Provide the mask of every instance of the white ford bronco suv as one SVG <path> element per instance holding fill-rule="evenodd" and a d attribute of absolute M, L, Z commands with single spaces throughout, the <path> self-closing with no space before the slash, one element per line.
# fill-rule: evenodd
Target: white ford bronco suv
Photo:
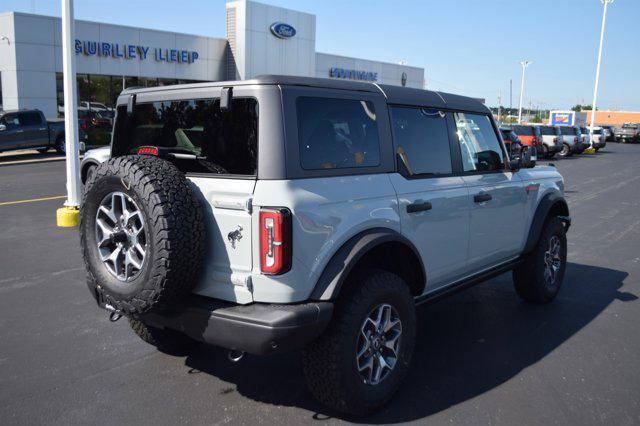
<path fill-rule="evenodd" d="M 510 160 L 489 109 L 474 99 L 443 93 L 369 83 L 299 77 L 265 76 L 250 80 L 125 90 L 118 99 L 110 159 L 100 165 L 90 177 L 82 204 L 80 232 L 89 289 L 100 306 L 110 311 L 113 320 L 125 315 L 139 337 L 165 351 L 199 341 L 229 349 L 233 358 L 303 349 L 304 373 L 312 394 L 323 404 L 342 413 L 361 415 L 375 410 L 391 398 L 408 372 L 415 342 L 416 306 L 512 270 L 516 293 L 528 302 L 545 303 L 554 299 L 562 283 L 566 264 L 569 211 L 563 195 L 563 177 L 552 167 L 535 167 L 526 148 L 518 160 Z"/>

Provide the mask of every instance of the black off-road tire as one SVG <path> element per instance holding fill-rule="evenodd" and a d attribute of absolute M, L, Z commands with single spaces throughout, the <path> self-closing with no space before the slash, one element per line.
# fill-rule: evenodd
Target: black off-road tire
<path fill-rule="evenodd" d="M 315 398 L 321 403 L 332 409 L 349 415 L 360 416 L 368 414 L 381 407 L 392 398 L 403 380 L 409 368 L 415 341 L 415 305 L 407 283 L 395 274 L 380 270 L 372 270 L 346 283 L 348 287 L 342 291 L 336 304 L 333 319 L 324 333 L 304 350 L 303 357 L 304 372 L 309 389 Z M 394 369 L 377 385 L 367 385 L 357 371 L 356 356 L 357 340 L 363 323 L 372 310 L 384 302 L 392 305 L 398 312 L 402 325 L 398 358 Z"/>
<path fill-rule="evenodd" d="M 150 326 L 139 320 L 129 318 L 129 324 L 133 331 L 138 336 L 145 342 L 155 347 L 162 352 L 173 353 L 182 352 L 196 345 L 198 343 L 187 336 L 179 332 L 168 329 L 161 329 Z"/>
<path fill-rule="evenodd" d="M 205 231 L 201 206 L 185 176 L 172 163 L 150 156 L 127 156 L 112 159 L 98 166 L 92 178 L 87 182 L 80 213 L 80 231 L 81 245 L 87 273 L 87 285 L 100 305 L 108 305 L 129 316 L 134 316 L 178 302 L 189 293 L 198 280 L 203 263 Z M 142 211 L 147 228 L 146 254 L 138 275 L 125 282 L 118 280 L 101 261 L 96 242 L 96 214 L 102 200 L 112 192 L 121 192 L 130 197 Z"/>
<path fill-rule="evenodd" d="M 98 166 L 94 164 L 90 164 L 86 169 L 84 179 L 85 192 L 88 188 L 88 184 L 93 178 L 95 174 L 96 170 Z"/>
<path fill-rule="evenodd" d="M 567 143 L 563 143 L 563 149 L 557 154 L 561 157 L 569 157 L 573 155 L 571 148 Z"/>
<path fill-rule="evenodd" d="M 55 145 L 54 147 L 56 151 L 60 154 L 64 154 L 66 153 L 66 149 L 65 138 L 61 136 L 55 141 Z"/>
<path fill-rule="evenodd" d="M 515 290 L 520 297 L 529 302 L 536 303 L 549 303 L 555 298 L 562 284 L 565 272 L 567 253 L 567 243 L 564 225 L 558 217 L 552 216 L 547 219 L 538 242 L 534 250 L 525 256 L 524 263 L 517 267 L 513 272 L 513 279 Z M 550 246 L 551 237 L 557 236 L 560 242 L 560 268 L 555 279 L 552 283 L 545 282 L 545 254 Z"/>

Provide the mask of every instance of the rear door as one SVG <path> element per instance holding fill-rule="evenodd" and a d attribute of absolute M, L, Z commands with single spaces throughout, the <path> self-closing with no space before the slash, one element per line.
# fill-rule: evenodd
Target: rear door
<path fill-rule="evenodd" d="M 49 138 L 48 129 L 46 121 L 43 121 L 43 116 L 38 112 L 33 111 L 31 112 L 23 112 L 18 114 L 24 131 L 23 133 L 24 139 L 22 142 L 22 147 L 29 148 L 34 148 L 48 146 L 49 144 Z"/>
<path fill-rule="evenodd" d="M 402 232 L 418 249 L 425 265 L 427 276 L 427 292 L 459 279 L 465 274 L 468 248 L 469 220 L 468 190 L 462 177 L 454 175 L 449 127 L 451 126 L 450 115 L 436 109 L 415 107 L 391 106 L 390 109 L 395 149 L 399 173 L 390 174 L 392 183 L 397 192 Z"/>
<path fill-rule="evenodd" d="M 129 127 L 122 128 L 120 117 L 116 121 L 114 143 L 114 155 L 134 154 L 140 146 L 156 146 L 164 149 L 160 151 L 184 173 L 193 184 L 193 188 L 203 207 L 206 234 L 205 267 L 200 281 L 193 290 L 197 294 L 240 303 L 253 302 L 251 278 L 252 266 L 252 201 L 257 175 L 258 125 L 258 100 L 246 86 L 234 88 L 229 109 L 220 108 L 220 88 L 207 88 L 189 91 L 185 90 L 171 92 L 163 91 L 138 94 Z M 128 133 L 131 142 L 123 145 L 119 142 L 121 133 Z M 125 105 L 118 108 L 118 117 L 127 115 Z"/>
<path fill-rule="evenodd" d="M 505 155 L 492 122 L 488 115 L 457 112 L 453 114 L 456 127 L 459 153 L 462 163 L 463 180 L 467 186 L 469 195 L 467 205 L 470 210 L 468 267 L 471 272 L 477 272 L 505 261 L 518 255 L 523 245 L 525 232 L 525 209 L 526 195 L 522 181 L 518 175 L 505 169 Z"/>

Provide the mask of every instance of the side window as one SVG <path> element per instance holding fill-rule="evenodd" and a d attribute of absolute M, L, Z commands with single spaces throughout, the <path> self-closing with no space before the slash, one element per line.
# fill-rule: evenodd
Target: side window
<path fill-rule="evenodd" d="M 373 167 L 380 165 L 380 144 L 375 107 L 372 102 L 346 99 L 340 99 L 309 97 L 299 97 L 296 102 L 299 150 L 302 168 L 308 170 L 343 168 Z"/>
<path fill-rule="evenodd" d="M 392 124 L 396 154 L 399 169 L 405 168 L 410 175 L 435 175 L 452 173 L 450 145 L 446 119 L 444 114 L 437 110 L 424 108 L 398 107 L 391 107 Z"/>
<path fill-rule="evenodd" d="M 19 119 L 22 125 L 27 126 L 36 126 L 41 124 L 40 121 L 40 117 L 38 113 L 28 112 L 26 113 L 21 113 L 17 115 L 19 115 Z"/>
<path fill-rule="evenodd" d="M 8 114 L 2 117 L 2 124 L 5 124 L 7 127 L 9 129 L 17 127 L 21 124 L 17 114 Z"/>
<path fill-rule="evenodd" d="M 463 168 L 464 171 L 489 171 L 502 170 L 504 167 L 504 161 L 502 148 L 488 116 L 479 114 L 459 113 L 454 113 L 454 117 L 461 151 Z"/>

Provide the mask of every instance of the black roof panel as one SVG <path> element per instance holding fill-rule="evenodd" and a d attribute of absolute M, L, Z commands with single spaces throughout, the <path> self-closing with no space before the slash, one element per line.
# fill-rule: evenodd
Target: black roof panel
<path fill-rule="evenodd" d="M 485 113 L 489 111 L 487 107 L 476 99 L 452 94 L 398 86 L 384 85 L 368 82 L 336 79 L 275 75 L 262 75 L 249 80 L 233 81 L 221 81 L 146 88 L 136 88 L 126 89 L 121 93 L 138 93 L 186 89 L 196 89 L 200 87 L 213 87 L 251 85 L 288 85 L 369 92 L 383 94 L 387 99 L 387 103 L 440 108 L 446 108 Z"/>

